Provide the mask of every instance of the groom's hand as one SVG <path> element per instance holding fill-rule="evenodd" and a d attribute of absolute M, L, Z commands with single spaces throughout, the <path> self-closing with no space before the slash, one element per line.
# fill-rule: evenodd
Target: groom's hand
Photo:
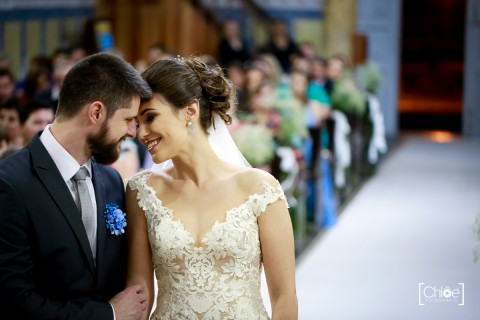
<path fill-rule="evenodd" d="M 127 288 L 113 297 L 109 302 L 113 307 L 115 314 L 116 320 L 134 320 L 141 319 L 143 312 L 147 307 L 148 303 L 146 294 L 141 285 L 135 285 Z"/>

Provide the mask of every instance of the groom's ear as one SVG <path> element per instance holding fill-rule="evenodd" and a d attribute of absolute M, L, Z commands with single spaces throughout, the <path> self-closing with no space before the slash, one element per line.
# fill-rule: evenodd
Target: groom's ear
<path fill-rule="evenodd" d="M 101 102 L 97 101 L 90 103 L 87 107 L 87 115 L 88 119 L 91 124 L 95 124 L 103 122 L 102 119 L 106 118 L 106 110 L 104 106 Z"/>
<path fill-rule="evenodd" d="M 185 107 L 185 114 L 187 119 L 185 120 L 190 121 L 195 121 L 199 116 L 200 112 L 199 107 L 200 109 L 199 102 L 196 98 L 195 100 L 191 100 L 193 101 Z"/>

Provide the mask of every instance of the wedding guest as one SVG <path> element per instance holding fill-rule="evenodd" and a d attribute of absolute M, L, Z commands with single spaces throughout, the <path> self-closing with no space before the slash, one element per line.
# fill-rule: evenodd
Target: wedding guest
<path fill-rule="evenodd" d="M 126 138 L 136 136 L 136 117 L 141 100 L 151 98 L 151 90 L 135 69 L 123 60 L 108 53 L 98 53 L 90 56 L 78 62 L 66 75 L 59 97 L 59 104 L 55 120 L 41 133 L 34 136 L 28 145 L 0 162 L 0 314 L 3 319 L 79 319 L 106 320 L 139 319 L 142 311 L 146 309 L 146 289 L 138 285 L 125 288 L 127 256 L 124 217 L 124 184 L 119 174 L 107 165 L 118 159 L 120 143 Z"/>
<path fill-rule="evenodd" d="M 317 100 L 312 99 L 308 97 L 307 91 L 309 87 L 309 77 L 307 73 L 303 70 L 293 69 L 290 74 L 291 82 L 291 86 L 294 97 L 304 108 L 308 127 L 313 127 L 317 128 L 321 126 L 322 122 L 330 116 L 330 106 L 321 103 Z"/>
<path fill-rule="evenodd" d="M 293 67 L 295 72 L 298 73 L 303 73 L 307 77 L 308 81 L 308 85 L 307 89 L 306 96 L 309 99 L 317 101 L 324 106 L 330 108 L 331 104 L 331 100 L 325 86 L 330 80 L 326 79 L 325 69 L 322 69 L 323 66 L 321 58 L 315 58 L 311 60 L 307 59 L 303 57 L 298 57 L 294 60 Z M 297 75 L 298 80 L 298 74 Z"/>
<path fill-rule="evenodd" d="M 71 50 L 71 55 L 70 57 L 73 61 L 75 63 L 88 56 L 87 52 L 85 48 L 79 45 L 75 46 L 73 46 Z"/>
<path fill-rule="evenodd" d="M 149 46 L 147 53 L 147 57 L 146 61 L 148 66 L 152 64 L 156 61 L 162 58 L 162 56 L 166 51 L 166 50 L 165 46 L 161 43 L 154 43 Z"/>
<path fill-rule="evenodd" d="M 17 147 L 7 147 L 6 149 L 0 152 L 0 160 L 2 160 L 13 154 L 19 150 L 21 148 Z"/>
<path fill-rule="evenodd" d="M 140 59 L 135 62 L 135 67 L 139 72 L 143 72 L 149 66 L 153 63 L 158 60 L 173 58 L 177 57 L 179 54 L 177 51 L 168 49 L 161 44 L 162 43 L 158 43 L 150 46 L 147 55 L 147 59 Z"/>
<path fill-rule="evenodd" d="M 306 59 L 311 60 L 315 58 L 316 54 L 316 52 L 314 46 L 311 42 L 307 41 L 303 41 L 299 43 L 298 42 L 298 47 L 301 54 L 301 56 L 305 57 Z"/>
<path fill-rule="evenodd" d="M 223 33 L 222 38 L 219 45 L 219 61 L 223 67 L 226 67 L 233 62 L 237 61 L 242 63 L 247 61 L 250 57 L 246 47 L 246 43 L 242 37 L 241 31 L 239 23 L 235 20 L 231 19 L 228 19 L 223 22 Z"/>
<path fill-rule="evenodd" d="M 58 57 L 55 61 L 53 66 L 52 81 L 50 88 L 43 90 L 34 94 L 34 101 L 39 101 L 49 105 L 53 108 L 54 114 L 57 108 L 59 94 L 65 77 L 68 72 L 74 65 L 74 60 L 68 56 L 66 57 Z"/>
<path fill-rule="evenodd" d="M 270 82 L 275 86 L 277 86 L 285 82 L 284 79 L 284 74 L 282 70 L 282 67 L 279 61 L 273 54 L 268 53 L 264 53 L 257 56 L 256 60 L 264 62 L 262 65 L 262 70 L 263 68 L 266 78 L 266 80 Z"/>
<path fill-rule="evenodd" d="M 48 96 L 48 93 L 51 92 L 52 85 L 51 78 L 51 70 L 41 66 L 32 70 L 29 70 L 24 83 L 24 90 L 21 96 L 22 102 L 25 104 L 30 102 L 38 97 L 40 100 L 44 96 Z"/>
<path fill-rule="evenodd" d="M 17 84 L 17 96 L 19 96 L 23 103 L 27 103 L 34 99 L 35 94 L 38 94 L 39 92 L 49 90 L 51 85 L 52 61 L 47 55 L 40 54 L 31 58 L 28 65 L 27 74 L 25 78 Z"/>
<path fill-rule="evenodd" d="M 303 158 L 308 173 L 307 184 L 309 187 L 311 182 L 310 178 L 315 176 L 317 171 L 317 163 L 321 148 L 322 148 L 322 132 L 324 121 L 330 117 L 330 106 L 310 97 L 308 90 L 312 90 L 309 81 L 309 74 L 302 70 L 293 69 L 290 74 L 291 80 L 291 86 L 295 100 L 299 102 L 304 111 L 305 121 L 309 134 L 309 138 L 302 142 L 304 151 Z M 307 207 L 311 212 L 311 202 L 307 200 Z M 311 194 L 307 196 L 307 199 L 312 199 Z"/>
<path fill-rule="evenodd" d="M 296 55 L 300 55 L 300 52 L 296 43 L 290 36 L 288 32 L 288 27 L 286 21 L 278 19 L 273 22 L 272 29 L 271 37 L 266 49 L 267 52 L 273 54 L 279 61 L 281 66 L 284 73 L 289 73 L 293 57 Z"/>
<path fill-rule="evenodd" d="M 6 129 L 0 121 L 0 157 L 2 156 L 3 152 L 7 150 L 8 149 L 9 139 L 8 133 Z"/>
<path fill-rule="evenodd" d="M 47 125 L 53 122 L 54 118 L 54 110 L 50 104 L 43 103 L 39 101 L 32 101 L 20 109 L 20 120 L 24 146 L 28 144 L 36 133 L 44 130 Z"/>
<path fill-rule="evenodd" d="M 236 61 L 229 64 L 226 70 L 226 75 L 231 81 L 236 90 L 236 99 L 237 103 L 243 100 L 243 91 L 246 79 L 246 73 L 244 68 L 243 63 Z M 231 113 L 233 116 L 237 111 L 236 103 Z"/>
<path fill-rule="evenodd" d="M 0 122 L 0 160 L 1 160 L 15 153 L 21 147 L 17 146 L 11 146 L 10 144 L 10 140 L 9 135 L 7 130 L 2 124 L 2 122 Z"/>
<path fill-rule="evenodd" d="M 4 68 L 0 68 L 0 103 L 4 103 L 5 102 L 10 98 L 14 96 L 15 92 L 15 78 L 11 71 L 8 69 Z"/>
<path fill-rule="evenodd" d="M 15 97 L 11 97 L 6 101 L 0 104 L 0 124 L 6 129 L 8 136 L 9 143 L 9 147 L 15 148 L 23 146 L 23 139 L 20 118 L 20 111 L 22 107 L 22 103 L 19 99 Z"/>
<path fill-rule="evenodd" d="M 0 69 L 10 69 L 11 65 L 9 57 L 4 53 L 0 52 Z"/>
<path fill-rule="evenodd" d="M 327 72 L 327 77 L 330 81 L 330 85 L 326 87 L 328 94 L 330 95 L 332 94 L 334 85 L 337 80 L 341 78 L 347 65 L 347 59 L 344 55 L 340 54 L 335 54 L 337 55 L 334 55 L 328 59 Z"/>
<path fill-rule="evenodd" d="M 210 67 L 196 57 L 185 59 L 158 60 L 142 74 L 154 92 L 153 98 L 141 105 L 138 117 L 139 125 L 138 137 L 147 147 L 155 163 L 163 163 L 169 159 L 172 166 L 136 174 L 127 185 L 127 199 L 128 223 L 130 227 L 128 284 L 140 284 L 148 288 L 149 310 L 156 298 L 157 306 L 150 319 L 269 319 L 260 293 L 261 271 L 264 267 L 271 300 L 273 318 L 282 319 L 297 319 L 297 302 L 295 290 L 295 263 L 292 225 L 283 192 L 277 180 L 264 171 L 247 167 L 226 128 L 231 119 L 228 114 L 234 90 L 231 84 L 223 75 L 220 67 Z M 157 278 L 158 296 L 154 292 L 154 270 Z M 148 309 L 142 319 L 150 317 Z"/>
<path fill-rule="evenodd" d="M 124 60 L 125 60 L 125 52 L 121 49 L 117 47 L 113 47 L 106 50 L 104 51 L 106 52 L 116 56 L 121 59 Z"/>
<path fill-rule="evenodd" d="M 65 47 L 61 46 L 56 49 L 55 50 L 51 56 L 50 60 L 52 68 L 52 72 L 54 68 L 54 67 L 58 60 L 66 60 L 71 59 L 72 49 L 69 47 Z"/>
<path fill-rule="evenodd" d="M 239 99 L 238 107 L 237 111 L 240 118 L 244 116 L 248 116 L 252 112 L 251 107 L 252 100 L 253 96 L 261 83 L 267 80 L 267 64 L 263 61 L 257 59 L 249 61 L 245 64 L 245 76 L 244 83 L 242 89 L 242 93 L 240 101 Z"/>
<path fill-rule="evenodd" d="M 327 59 L 321 56 L 316 56 L 311 60 L 312 72 L 312 82 L 316 83 L 322 86 L 327 89 L 331 84 L 328 83 L 332 81 L 330 80 L 327 75 L 328 63 Z"/>

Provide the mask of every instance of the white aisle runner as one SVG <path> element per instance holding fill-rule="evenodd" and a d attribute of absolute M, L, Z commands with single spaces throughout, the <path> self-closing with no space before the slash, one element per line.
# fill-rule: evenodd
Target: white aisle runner
<path fill-rule="evenodd" d="M 454 319 L 480 319 L 480 262 L 474 263 L 474 247 L 480 243 L 472 231 L 475 219 L 480 212 L 480 141 L 457 139 L 449 143 L 436 143 L 420 136 L 413 136 L 408 138 L 384 160 L 374 177 L 369 180 L 344 210 L 335 226 L 318 239 L 299 260 L 297 266 L 297 292 L 299 300 L 299 319 L 351 320 L 424 319 L 431 320 Z"/>

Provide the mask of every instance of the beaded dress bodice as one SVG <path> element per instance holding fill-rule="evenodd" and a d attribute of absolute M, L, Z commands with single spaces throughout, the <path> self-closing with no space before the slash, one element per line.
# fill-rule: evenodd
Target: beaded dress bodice
<path fill-rule="evenodd" d="M 180 221 L 174 219 L 172 210 L 164 206 L 154 190 L 147 182 L 151 173 L 135 175 L 129 182 L 130 187 L 137 192 L 138 203 L 145 213 L 152 256 L 158 287 L 157 306 L 150 319 L 269 319 L 260 294 L 261 252 L 257 219 L 265 210 L 269 204 L 285 198 L 280 186 L 273 186 L 265 182 L 263 186 L 263 192 L 250 195 L 244 203 L 226 212 L 225 221 L 215 223 L 203 238 L 200 246 L 196 246 L 193 238 Z"/>

